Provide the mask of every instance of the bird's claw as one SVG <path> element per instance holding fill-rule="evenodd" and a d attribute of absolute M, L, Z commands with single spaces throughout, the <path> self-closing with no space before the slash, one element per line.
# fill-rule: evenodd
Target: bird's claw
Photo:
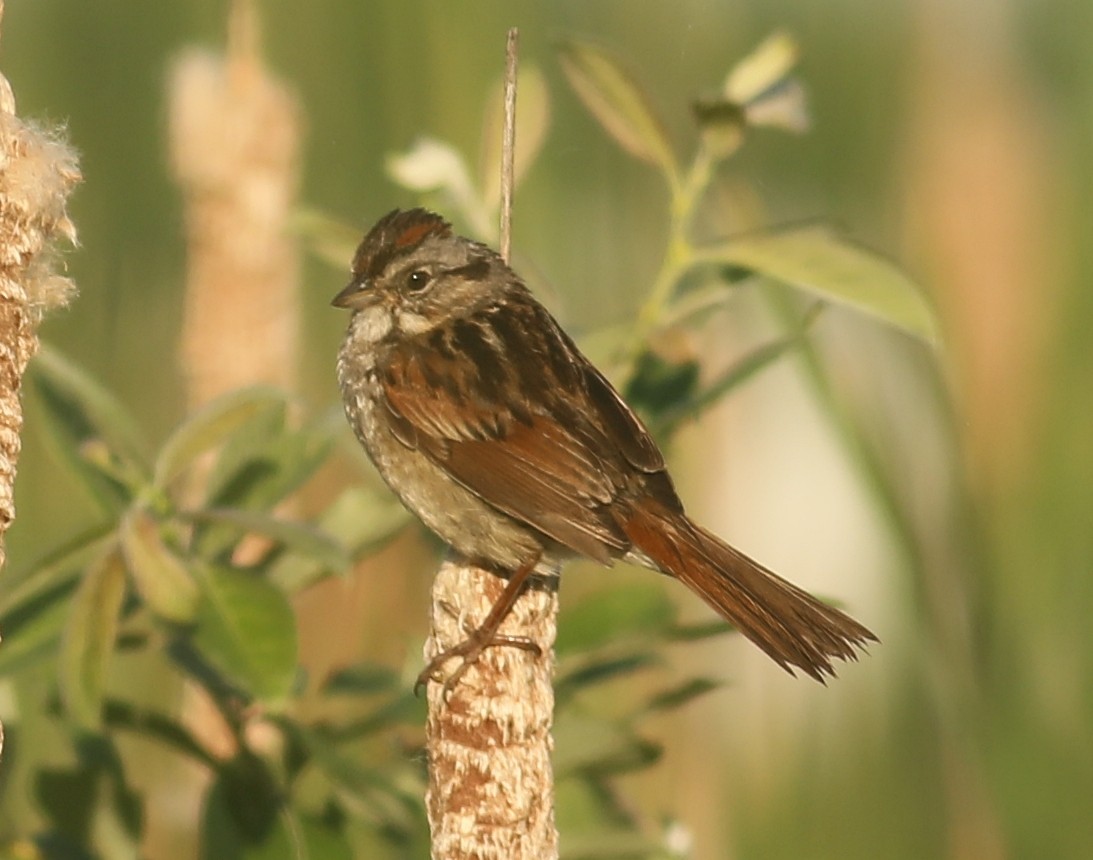
<path fill-rule="evenodd" d="M 488 638 L 478 635 L 479 631 L 475 631 L 466 639 L 454 646 L 443 651 L 430 659 L 415 681 L 413 690 L 416 697 L 432 681 L 440 681 L 440 671 L 447 660 L 458 657 L 463 661 L 442 683 L 442 698 L 446 700 L 468 668 L 476 663 L 487 648 L 502 646 L 512 647 L 529 652 L 535 657 L 540 657 L 543 653 L 541 647 L 529 638 L 521 637 L 494 635 Z"/>

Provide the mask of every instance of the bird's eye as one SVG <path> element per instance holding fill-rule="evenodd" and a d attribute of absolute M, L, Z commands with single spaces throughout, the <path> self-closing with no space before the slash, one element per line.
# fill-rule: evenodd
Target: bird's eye
<path fill-rule="evenodd" d="M 431 277 L 430 273 L 425 270 L 414 270 L 409 275 L 407 281 L 408 288 L 413 291 L 419 291 L 425 288 L 430 283 Z"/>

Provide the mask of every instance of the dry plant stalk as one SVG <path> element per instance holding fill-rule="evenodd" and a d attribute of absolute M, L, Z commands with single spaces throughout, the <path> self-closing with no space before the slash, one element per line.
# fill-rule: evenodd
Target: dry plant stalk
<path fill-rule="evenodd" d="M 506 645 L 488 648 L 445 697 L 441 683 L 428 685 L 427 747 L 429 760 L 429 786 L 426 802 L 432 837 L 433 860 L 548 860 L 559 856 L 554 819 L 552 770 L 553 654 L 557 612 L 557 572 L 532 578 L 502 627 L 501 635 L 526 637 L 541 647 L 541 655 Z M 433 585 L 432 633 L 424 648 L 426 660 L 459 643 L 487 614 L 506 584 L 500 577 L 459 560 L 443 562 Z M 461 662 L 455 657 L 445 669 L 453 672 Z"/>
<path fill-rule="evenodd" d="M 297 368 L 298 287 L 300 264 L 298 245 L 289 232 L 289 220 L 298 185 L 301 115 L 295 96 L 263 67 L 259 55 L 256 17 L 251 2 L 235 2 L 231 13 L 228 58 L 191 48 L 176 61 L 169 89 L 169 135 L 173 172 L 184 196 L 188 261 L 182 345 L 181 349 L 190 406 L 196 406 L 239 386 L 264 382 L 292 388 Z"/>
<path fill-rule="evenodd" d="M 488 648 L 446 695 L 442 683 L 431 683 L 428 690 L 427 745 L 429 784 L 426 801 L 434 860 L 550 860 L 558 857 L 558 838 L 554 817 L 552 749 L 554 643 L 558 608 L 558 572 L 535 573 L 501 627 L 501 635 L 528 640 L 539 647 L 540 654 L 506 645 Z M 448 560 L 439 569 L 432 589 L 432 630 L 425 647 L 426 661 L 458 644 L 483 621 L 503 591 L 506 582 L 493 573 L 461 560 Z M 507 38 L 501 191 L 502 255 L 509 259 L 515 140 L 517 33 L 514 27 Z M 444 668 L 448 673 L 460 669 L 458 657 Z"/>
<path fill-rule="evenodd" d="M 23 121 L 16 116 L 14 95 L 7 80 L 0 74 L 0 569 L 5 564 L 4 536 L 15 516 L 13 485 L 21 446 L 20 437 L 22 426 L 21 383 L 28 361 L 37 352 L 37 326 L 46 311 L 66 304 L 74 289 L 71 281 L 55 273 L 52 247 L 59 239 L 75 244 L 75 228 L 65 213 L 68 195 L 80 179 L 77 157 L 58 130 L 45 129 Z M 0 747 L 4 737 L 0 726 Z"/>
<path fill-rule="evenodd" d="M 176 60 L 168 87 L 169 144 L 172 172 L 182 192 L 186 227 L 187 265 L 181 355 L 190 410 L 238 387 L 264 382 L 291 390 L 298 366 L 298 296 L 300 252 L 289 223 L 299 183 L 302 115 L 295 95 L 263 66 L 260 54 L 259 24 L 252 0 L 234 0 L 230 10 L 227 56 L 192 47 Z M 213 705 L 192 687 L 186 687 L 182 719 L 208 747 L 226 758 L 235 753 L 234 741 Z M 236 549 L 234 559 L 243 564 L 265 551 L 265 541 L 245 539 Z M 199 463 L 189 490 L 196 495 L 205 481 Z M 173 784 L 167 802 L 176 805 L 180 787 Z"/>

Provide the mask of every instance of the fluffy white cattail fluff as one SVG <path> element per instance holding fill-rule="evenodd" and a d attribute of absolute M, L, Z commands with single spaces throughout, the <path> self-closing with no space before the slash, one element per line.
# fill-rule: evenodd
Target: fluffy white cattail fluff
<path fill-rule="evenodd" d="M 75 151 L 65 142 L 62 131 L 38 126 L 16 117 L 14 96 L 6 79 L 0 76 L 0 566 L 4 565 L 3 534 L 14 518 L 13 487 L 22 431 L 21 382 L 28 361 L 37 349 L 37 326 L 45 311 L 66 303 L 73 290 L 72 282 L 56 273 L 54 245 L 59 240 L 75 243 L 75 228 L 66 213 L 66 198 L 80 178 Z"/>
<path fill-rule="evenodd" d="M 65 304 L 73 292 L 71 281 L 55 273 L 54 246 L 58 240 L 75 244 L 75 228 L 65 212 L 68 195 L 80 179 L 75 151 L 65 141 L 62 131 L 25 122 L 16 116 L 14 95 L 7 79 L 0 75 L 0 569 L 5 563 L 4 536 L 15 515 L 13 487 L 19 453 L 22 424 L 21 383 L 26 366 L 38 347 L 37 326 L 46 310 Z M 4 6 L 0 0 L 0 17 Z M 3 738 L 0 726 L 0 747 Z"/>

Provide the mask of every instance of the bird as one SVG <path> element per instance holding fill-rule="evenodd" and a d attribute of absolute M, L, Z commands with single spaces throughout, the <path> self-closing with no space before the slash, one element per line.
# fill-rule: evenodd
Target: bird
<path fill-rule="evenodd" d="M 681 581 L 786 671 L 799 670 L 819 681 L 836 674 L 833 660 L 850 660 L 878 637 L 862 624 L 766 568 L 692 520 L 685 511 L 659 449 L 647 427 L 500 255 L 483 243 L 456 234 L 447 220 L 432 211 L 416 208 L 388 212 L 365 234 L 352 260 L 350 281 L 331 304 L 351 312 L 337 359 L 337 376 L 348 422 L 385 482 L 404 505 L 464 559 L 504 575 L 508 583 L 487 616 L 465 640 L 430 660 L 418 682 L 433 680 L 448 660 L 461 657 L 462 665 L 446 680 L 445 689 L 489 647 L 503 643 L 538 651 L 533 643 L 498 635 L 501 624 L 535 570 L 583 557 L 608 566 L 621 559 Z"/>

